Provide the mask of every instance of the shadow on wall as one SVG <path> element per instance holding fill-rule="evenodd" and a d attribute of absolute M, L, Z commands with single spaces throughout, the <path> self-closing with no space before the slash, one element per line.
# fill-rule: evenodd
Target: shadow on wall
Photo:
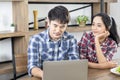
<path fill-rule="evenodd" d="M 113 57 L 113 59 L 120 58 L 120 47 L 118 47 L 117 52 Z"/>
<path fill-rule="evenodd" d="M 80 41 L 82 36 L 84 32 L 73 32 L 69 33 L 72 34 L 77 40 L 78 43 Z"/>

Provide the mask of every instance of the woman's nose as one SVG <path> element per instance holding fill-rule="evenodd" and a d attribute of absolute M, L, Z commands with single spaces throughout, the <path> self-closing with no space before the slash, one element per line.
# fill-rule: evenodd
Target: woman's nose
<path fill-rule="evenodd" d="M 93 27 L 92 25 L 92 29 L 94 29 L 94 30 L 98 28 L 94 25 Z"/>

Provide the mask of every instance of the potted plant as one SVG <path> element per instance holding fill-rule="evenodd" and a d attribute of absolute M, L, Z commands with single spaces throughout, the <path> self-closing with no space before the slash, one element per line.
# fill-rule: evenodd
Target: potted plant
<path fill-rule="evenodd" d="M 13 22 L 10 26 L 10 31 L 13 32 L 15 31 L 15 24 Z"/>
<path fill-rule="evenodd" d="M 78 22 L 79 26 L 84 27 L 85 26 L 87 21 L 89 20 L 87 16 L 83 15 L 79 15 L 77 18 L 77 24 Z"/>

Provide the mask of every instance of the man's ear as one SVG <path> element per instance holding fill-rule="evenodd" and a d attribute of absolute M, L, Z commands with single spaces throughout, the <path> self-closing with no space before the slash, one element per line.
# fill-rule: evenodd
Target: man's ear
<path fill-rule="evenodd" d="M 47 16 L 46 20 L 49 26 L 50 22 L 50 21 L 48 17 Z"/>
<path fill-rule="evenodd" d="M 45 26 L 48 27 L 49 27 L 50 22 L 48 18 L 46 18 L 45 21 Z"/>

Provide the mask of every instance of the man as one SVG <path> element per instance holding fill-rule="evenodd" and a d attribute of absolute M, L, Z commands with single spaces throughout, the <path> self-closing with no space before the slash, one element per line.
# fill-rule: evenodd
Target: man
<path fill-rule="evenodd" d="M 67 26 L 70 18 L 69 17 L 69 13 L 67 9 L 68 8 L 66 8 L 62 6 L 57 6 L 55 7 L 49 11 L 48 16 L 48 27 L 49 25 L 48 29 L 36 35 L 32 36 L 32 38 L 30 40 L 28 48 L 28 73 L 33 76 L 41 78 L 43 78 L 43 70 L 42 72 L 43 62 L 46 61 L 53 61 L 68 60 L 72 60 L 79 59 L 79 57 L 77 45 L 77 41 L 73 36 L 69 35 L 66 31 Z"/>

